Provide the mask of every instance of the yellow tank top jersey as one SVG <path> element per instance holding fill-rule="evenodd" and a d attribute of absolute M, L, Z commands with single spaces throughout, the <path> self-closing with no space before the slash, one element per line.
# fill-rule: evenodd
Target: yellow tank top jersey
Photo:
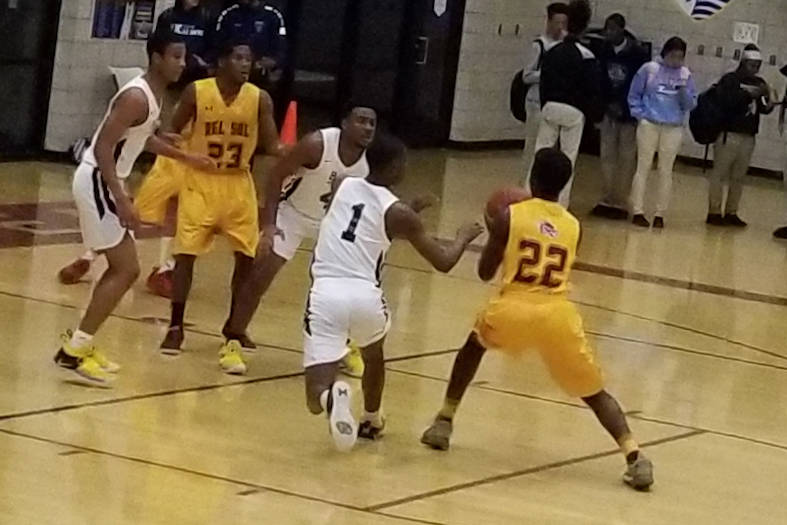
<path fill-rule="evenodd" d="M 260 92 L 257 87 L 249 83 L 244 84 L 234 101 L 228 107 L 223 99 L 214 78 L 195 81 L 196 95 L 196 115 L 188 142 L 190 151 L 206 154 L 216 160 L 218 172 L 224 174 L 249 173 L 253 156 L 257 147 L 258 139 L 259 106 Z"/>
<path fill-rule="evenodd" d="M 569 275 L 575 259 L 580 233 L 579 221 L 559 204 L 539 199 L 531 199 L 510 206 L 510 224 L 508 240 L 503 260 L 503 293 L 514 292 L 537 293 L 549 295 L 562 295 L 567 292 Z"/>

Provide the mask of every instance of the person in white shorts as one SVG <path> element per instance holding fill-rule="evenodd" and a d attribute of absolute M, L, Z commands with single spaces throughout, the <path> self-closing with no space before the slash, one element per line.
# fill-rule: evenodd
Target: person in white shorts
<path fill-rule="evenodd" d="M 347 178 L 334 180 L 335 190 L 326 215 L 321 224 L 310 273 L 313 279 L 307 302 L 304 327 L 304 359 L 307 405 L 312 414 L 328 413 L 330 432 L 338 449 L 344 451 L 351 449 L 357 438 L 375 439 L 380 436 L 385 424 L 380 408 L 384 381 L 383 342 L 390 326 L 390 316 L 381 287 L 381 270 L 392 239 L 405 239 L 440 272 L 448 272 L 456 265 L 466 248 L 484 229 L 475 222 L 460 227 L 455 240 L 446 244 L 427 234 L 418 213 L 391 193 L 390 187 L 400 182 L 404 175 L 406 149 L 400 140 L 380 135 L 366 153 L 371 173 L 365 178 Z M 359 344 L 365 367 L 362 382 L 365 410 L 359 428 L 351 412 L 351 388 L 346 382 L 336 380 L 340 362 L 348 352 L 345 343 L 349 337 Z"/>
<path fill-rule="evenodd" d="M 172 34 L 159 32 L 151 36 L 147 45 L 150 66 L 148 72 L 124 85 L 111 100 L 107 111 L 74 175 L 73 189 L 84 245 L 107 258 L 108 268 L 97 282 L 89 305 L 77 329 L 61 335 L 62 345 L 54 359 L 57 365 L 75 372 L 81 378 L 98 385 L 109 385 L 112 373 L 119 371 L 119 367 L 94 348 L 93 336 L 138 277 L 140 269 L 132 233 L 139 225 L 139 218 L 122 183 L 130 174 L 136 159 L 143 150 L 174 158 L 198 167 L 209 167 L 214 164 L 210 157 L 183 153 L 156 136 L 160 111 L 160 101 L 167 85 L 177 80 L 185 67 L 186 46 Z"/>
<path fill-rule="evenodd" d="M 377 121 L 375 109 L 351 104 L 339 127 L 320 129 L 304 137 L 269 173 L 264 193 L 265 197 L 264 210 L 261 217 L 261 236 L 252 283 L 242 291 L 225 326 L 226 337 L 243 337 L 262 297 L 282 267 L 294 257 L 304 238 L 316 238 L 330 192 L 332 181 L 339 177 L 365 177 L 370 171 L 364 152 L 374 138 Z M 362 362 L 358 353 L 347 358 L 347 370 L 352 376 L 362 375 Z"/>

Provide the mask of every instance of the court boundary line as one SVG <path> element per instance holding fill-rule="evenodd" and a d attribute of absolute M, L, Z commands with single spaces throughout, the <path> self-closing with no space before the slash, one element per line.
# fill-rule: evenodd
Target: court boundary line
<path fill-rule="evenodd" d="M 211 390 L 231 386 L 244 385 L 302 376 L 304 371 L 272 376 L 254 378 L 228 383 L 216 383 L 148 393 L 59 406 L 5 414 L 0 414 L 0 421 L 4 421 L 98 406 L 102 406 L 178 394 Z M 594 336 L 620 340 L 627 342 L 655 347 L 714 359 L 718 359 L 781 370 L 787 370 L 787 368 L 772 364 L 715 354 L 708 352 L 662 343 L 651 342 L 588 330 L 587 333 Z M 385 364 L 415 359 L 425 358 L 455 353 L 459 349 L 447 349 L 393 357 L 386 359 Z M 74 310 L 80 310 L 77 306 L 45 299 L 36 298 L 0 290 L 0 294 L 17 299 L 31 301 Z M 185 331 L 208 337 L 221 338 L 221 334 L 204 330 L 194 326 L 185 328 Z M 260 343 L 260 346 L 292 353 L 303 353 L 297 349 L 280 345 Z M 110 317 L 133 322 L 148 324 L 143 318 L 112 313 Z"/>
<path fill-rule="evenodd" d="M 689 430 L 699 431 L 704 433 L 737 440 L 787 451 L 787 445 L 772 442 L 729 432 L 700 427 L 642 415 L 640 410 L 625 411 L 627 418 Z M 558 405 L 585 410 L 591 410 L 586 406 L 579 403 L 541 396 L 498 387 L 471 383 L 470 386 L 481 390 Z M 393 368 L 386 368 L 391 372 L 446 383 L 447 379 L 423 373 Z"/>
<path fill-rule="evenodd" d="M 366 507 L 367 510 L 374 512 L 430 498 L 494 483 L 543 472 L 615 455 L 620 454 L 619 448 L 554 462 L 507 473 L 499 474 L 478 480 L 456 484 L 404 498 L 389 501 Z M 648 448 L 705 434 L 706 432 L 699 430 L 695 430 L 645 442 L 640 444 L 640 449 Z"/>
<path fill-rule="evenodd" d="M 359 506 L 325 499 L 315 496 L 293 492 L 286 489 L 264 485 L 254 482 L 240 480 L 221 475 L 162 462 L 114 452 L 84 445 L 78 445 L 59 440 L 36 435 L 11 429 L 0 428 L 0 433 L 15 437 L 32 440 L 47 444 L 68 447 L 73 450 L 105 456 L 130 462 L 177 472 L 215 481 L 219 481 L 235 485 L 247 489 L 253 489 L 325 504 L 367 514 L 383 515 Z M 439 522 L 395 516 L 386 516 L 395 519 L 428 525 L 445 525 Z"/>

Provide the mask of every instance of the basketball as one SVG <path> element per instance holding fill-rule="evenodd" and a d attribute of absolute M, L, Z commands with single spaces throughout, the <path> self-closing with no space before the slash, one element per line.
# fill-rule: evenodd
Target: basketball
<path fill-rule="evenodd" d="M 488 223 L 492 217 L 496 217 L 502 210 L 512 204 L 533 198 L 530 192 L 520 187 L 512 186 L 499 189 L 491 195 L 487 202 L 485 210 L 485 217 Z"/>

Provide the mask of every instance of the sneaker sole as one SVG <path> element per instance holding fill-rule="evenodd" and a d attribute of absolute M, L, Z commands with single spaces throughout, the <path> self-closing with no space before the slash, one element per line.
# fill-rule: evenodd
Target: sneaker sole
<path fill-rule="evenodd" d="M 351 390 L 348 384 L 342 382 L 338 382 L 333 384 L 332 391 L 333 405 L 330 417 L 330 429 L 336 448 L 342 452 L 348 452 L 353 448 L 357 440 L 358 427 L 351 411 Z"/>
<path fill-rule="evenodd" d="M 245 375 L 247 371 L 247 367 L 244 365 L 235 365 L 231 367 L 227 367 L 220 365 L 222 371 L 228 374 L 233 375 Z"/>
<path fill-rule="evenodd" d="M 421 443 L 435 450 L 446 451 L 450 448 L 450 442 L 447 440 L 443 441 L 439 441 L 430 440 L 425 434 L 421 439 Z"/>
<path fill-rule="evenodd" d="M 112 389 L 113 387 L 114 378 L 108 378 L 105 380 L 99 380 L 81 373 L 77 369 L 64 367 L 59 365 L 57 365 L 62 374 L 62 378 L 64 382 L 73 383 L 83 386 L 106 389 Z"/>
<path fill-rule="evenodd" d="M 182 354 L 182 349 L 164 348 L 160 348 L 160 353 L 164 355 L 171 356 L 177 356 Z"/>

